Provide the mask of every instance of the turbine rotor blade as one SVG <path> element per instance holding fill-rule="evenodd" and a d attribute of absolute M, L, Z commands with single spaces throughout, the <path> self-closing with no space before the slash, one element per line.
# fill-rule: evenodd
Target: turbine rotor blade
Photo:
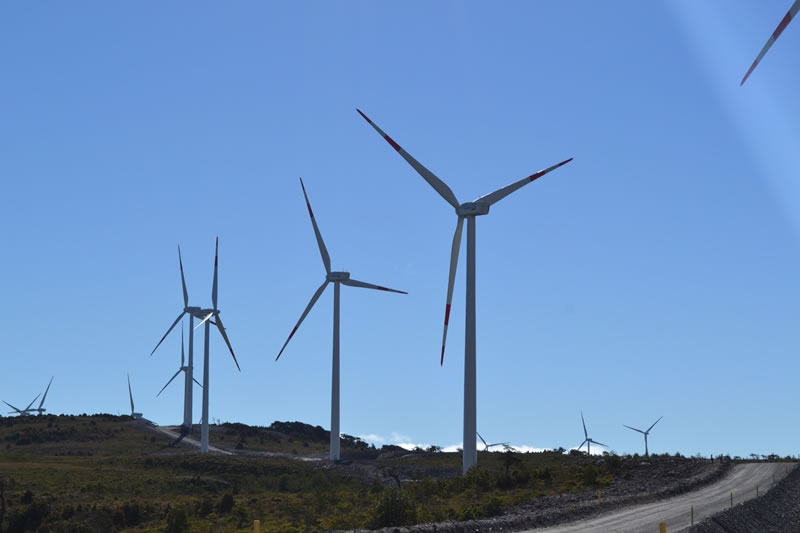
<path fill-rule="evenodd" d="M 597 441 L 592 440 L 591 442 L 594 444 L 595 444 L 608 448 L 608 446 L 604 444 Z"/>
<path fill-rule="evenodd" d="M 407 292 L 393 289 L 360 281 L 353 279 L 349 279 L 347 280 L 343 280 L 340 282 L 344 285 L 355 287 L 372 289 L 391 292 L 403 294 L 408 294 Z"/>
<path fill-rule="evenodd" d="M 18 408 L 12 405 L 7 402 L 3 401 L 6 405 L 10 407 L 16 412 L 21 413 L 21 410 Z"/>
<path fill-rule="evenodd" d="M 311 207 L 303 182 L 302 178 L 300 178 L 301 185 L 314 231 L 323 263 L 327 273 L 331 273 L 331 263 L 329 254 L 323 240 Z"/>
<path fill-rule="evenodd" d="M 588 442 L 591 442 L 587 439 L 586 439 L 575 449 L 580 450 L 582 446 Z"/>
<path fill-rule="evenodd" d="M 236 365 L 238 370 L 241 371 L 241 370 L 226 332 L 222 322 L 221 317 L 217 314 L 216 321 L 216 325 L 226 344 L 231 354 Z"/>
<path fill-rule="evenodd" d="M 648 428 L 647 433 L 663 418 L 663 416 L 662 416 Z"/>
<path fill-rule="evenodd" d="M 48 384 L 48 385 L 40 403 L 38 408 L 40 409 L 42 408 L 46 398 L 47 394 L 49 391 L 50 386 L 52 383 L 54 376 L 53 376 Z"/>
<path fill-rule="evenodd" d="M 582 411 L 581 412 L 581 416 L 583 427 L 584 432 L 587 439 L 588 441 L 588 433 L 585 424 L 585 422 Z"/>
<path fill-rule="evenodd" d="M 183 317 L 186 311 L 182 311 L 178 316 L 173 323 L 168 329 L 166 333 L 165 333 L 152 351 L 150 355 L 151 357 L 157 349 L 167 336 Z"/>
<path fill-rule="evenodd" d="M 449 272 L 445 314 L 443 331 L 442 348 L 440 359 L 440 366 L 443 364 L 450 313 L 456 273 L 461 242 L 464 218 L 459 215 L 452 245 L 450 267 Z"/>
<path fill-rule="evenodd" d="M 213 312 L 209 312 L 202 320 L 202 321 L 197 324 L 194 329 L 198 329 L 201 326 L 212 317 L 214 313 Z"/>
<path fill-rule="evenodd" d="M 488 446 L 486 442 L 480 434 L 476 431 L 476 433 L 479 438 L 483 443 L 486 450 L 488 447 Z"/>
<path fill-rule="evenodd" d="M 515 191 L 550 172 L 568 163 L 574 159 L 570 158 L 554 165 L 499 189 L 493 192 L 483 196 L 476 200 L 476 204 L 478 202 L 485 203 L 491 206 Z"/>
<path fill-rule="evenodd" d="M 202 388 L 202 384 L 201 383 L 196 380 L 198 379 L 192 378 L 194 382 L 195 383 Z"/>
<path fill-rule="evenodd" d="M 629 426 L 623 424 L 623 426 L 629 429 L 636 431 L 640 433 L 645 434 L 645 432 L 639 429 Z"/>
<path fill-rule="evenodd" d="M 180 369 L 179 369 L 157 394 L 157 397 L 160 396 L 160 395 L 167 387 L 178 375 L 181 371 Z"/>
<path fill-rule="evenodd" d="M 40 392 L 28 405 L 24 410 L 26 412 L 27 412 L 39 397 L 41 394 Z"/>
<path fill-rule="evenodd" d="M 310 301 L 301 315 L 300 318 L 289 335 L 276 358 L 276 362 L 278 360 L 291 339 L 301 324 L 330 281 L 326 280 L 317 290 L 312 297 Z"/>
<path fill-rule="evenodd" d="M 181 275 L 184 303 L 184 307 L 188 307 L 188 293 L 185 280 L 184 272 L 182 264 L 182 259 L 181 255 L 180 246 L 178 246 L 179 256 L 179 264 Z"/>
<path fill-rule="evenodd" d="M 132 415 L 135 412 L 134 403 L 132 395 L 132 391 L 130 382 L 129 373 L 128 375 L 128 384 L 130 400 L 131 407 L 131 411 Z"/>
<path fill-rule="evenodd" d="M 212 288 L 212 305 L 214 310 L 217 310 L 217 300 L 218 278 L 218 236 L 216 239 L 215 253 L 214 268 L 214 272 Z"/>
<path fill-rule="evenodd" d="M 459 208 L 459 203 L 453 192 L 445 182 L 444 182 L 416 160 L 389 136 L 385 133 L 360 110 L 357 109 L 358 113 L 402 156 L 447 202 L 455 208 Z"/>
<path fill-rule="evenodd" d="M 790 9 L 781 21 L 760 52 L 755 60 L 747 71 L 740 84 L 741 87 L 746 81 L 771 47 L 791 21 L 796 16 L 800 10 L 800 0 L 795 0 Z"/>

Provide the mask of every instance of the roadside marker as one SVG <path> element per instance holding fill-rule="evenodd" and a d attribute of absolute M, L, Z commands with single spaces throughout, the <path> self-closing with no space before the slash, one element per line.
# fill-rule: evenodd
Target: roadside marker
<path fill-rule="evenodd" d="M 659 533 L 667 533 L 666 524 L 665 522 L 661 522 L 659 525 Z"/>
<path fill-rule="evenodd" d="M 260 533 L 260 520 L 254 520 L 253 526 L 254 528 L 254 533 Z"/>

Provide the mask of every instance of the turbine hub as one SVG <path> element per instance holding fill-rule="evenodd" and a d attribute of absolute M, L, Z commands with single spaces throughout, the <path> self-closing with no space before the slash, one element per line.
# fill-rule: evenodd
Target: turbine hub
<path fill-rule="evenodd" d="M 336 282 L 345 281 L 350 279 L 350 272 L 329 272 L 326 277 L 327 281 L 332 282 Z"/>
<path fill-rule="evenodd" d="M 476 216 L 485 215 L 489 213 L 490 206 L 488 203 L 478 202 L 469 202 L 461 204 L 456 210 L 456 213 L 460 216 Z"/>

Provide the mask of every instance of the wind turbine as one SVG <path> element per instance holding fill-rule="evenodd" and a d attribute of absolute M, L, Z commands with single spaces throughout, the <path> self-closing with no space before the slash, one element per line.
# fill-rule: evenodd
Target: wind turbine
<path fill-rule="evenodd" d="M 11 407 L 14 411 L 8 413 L 13 414 L 15 413 L 21 416 L 28 415 L 32 413 L 36 409 L 31 409 L 31 407 L 39 397 L 41 393 L 35 397 L 25 409 L 20 409 L 12 405 L 7 402 L 3 401 L 7 406 Z"/>
<path fill-rule="evenodd" d="M 796 0 L 793 4 L 765 44 L 755 60 L 746 73 L 741 82 L 740 86 L 744 84 L 764 56 L 791 21 L 800 11 L 800 0 Z"/>
<path fill-rule="evenodd" d="M 210 324 L 215 325 L 218 329 L 232 356 L 238 370 L 241 371 L 230 342 L 222 322 L 217 304 L 218 280 L 218 236 L 216 240 L 215 250 L 214 271 L 212 289 L 212 308 L 200 310 L 198 313 L 206 315 L 203 319 L 196 327 L 205 326 L 204 331 L 204 369 L 202 389 L 203 390 L 202 403 L 201 448 L 201 453 L 208 453 L 209 437 L 208 417 L 209 407 L 209 350 Z M 214 316 L 214 320 L 209 320 Z"/>
<path fill-rule="evenodd" d="M 131 409 L 131 417 L 135 419 L 140 419 L 143 417 L 142 413 L 135 412 L 134 402 L 133 398 L 129 374 L 127 376 L 130 401 Z"/>
<path fill-rule="evenodd" d="M 484 438 L 479 434 L 481 433 L 476 432 L 477 435 L 484 445 L 484 451 L 488 451 L 491 447 L 499 446 L 503 446 L 504 448 L 508 448 L 510 447 L 508 443 L 496 443 L 488 444 Z"/>
<path fill-rule="evenodd" d="M 367 288 L 404 294 L 408 293 L 352 279 L 349 272 L 332 272 L 330 258 L 315 219 L 301 178 L 301 185 L 326 273 L 325 281 L 316 291 L 283 345 L 276 359 L 278 360 L 289 342 L 313 306 L 319 298 L 329 283 L 334 283 L 333 338 L 331 411 L 330 452 L 330 459 L 336 461 L 340 459 L 340 419 L 339 415 L 340 393 L 339 365 L 340 353 L 339 345 L 340 315 L 340 284 L 354 287 Z"/>
<path fill-rule="evenodd" d="M 178 246 L 179 258 L 179 263 L 183 293 L 184 308 L 150 354 L 152 356 L 156 350 L 168 335 L 181 320 L 185 314 L 189 314 L 189 340 L 188 363 L 185 367 L 184 400 L 184 411 L 183 424 L 184 428 L 192 429 L 193 396 L 192 381 L 196 381 L 193 377 L 193 369 L 194 319 L 204 317 L 203 310 L 199 307 L 188 305 L 188 293 L 186 285 L 181 255 L 180 246 Z M 182 340 L 182 354 L 183 354 L 183 338 Z M 182 355 L 182 362 L 181 366 L 184 368 Z"/>
<path fill-rule="evenodd" d="M 577 448 L 578 451 L 585 443 L 587 446 L 587 455 L 591 455 L 590 450 L 590 445 L 593 443 L 607 448 L 608 446 L 604 444 L 594 440 L 589 437 L 588 434 L 585 423 L 582 411 L 581 412 L 581 416 L 585 438 L 585 439 Z"/>
<path fill-rule="evenodd" d="M 648 434 L 653 428 L 663 417 L 663 415 L 651 425 L 647 430 L 643 431 L 639 429 L 629 426 L 623 424 L 623 426 L 627 428 L 635 431 L 640 433 L 644 435 L 645 451 L 646 457 L 649 457 L 648 446 Z"/>
<path fill-rule="evenodd" d="M 188 372 L 189 370 L 185 363 L 184 340 L 184 333 L 182 327 L 181 336 L 181 364 L 179 368 L 176 372 L 164 386 L 157 394 L 157 398 L 161 394 L 176 377 L 182 372 Z M 195 378 L 191 378 L 197 385 L 202 386 Z"/>
<path fill-rule="evenodd" d="M 49 382 L 43 397 L 42 398 L 39 404 L 38 408 L 32 409 L 31 410 L 32 412 L 36 412 L 40 415 L 44 413 L 47 410 L 43 408 L 43 407 L 46 397 L 49 391 L 50 386 L 52 383 L 54 376 L 52 376 L 50 382 Z"/>
<path fill-rule="evenodd" d="M 458 218 L 452 245 L 440 365 L 443 363 L 454 283 L 464 220 L 467 219 L 467 255 L 465 341 L 464 414 L 462 469 L 465 473 L 478 462 L 475 436 L 476 431 L 476 338 L 475 250 L 476 229 L 475 218 L 489 213 L 490 207 L 518 189 L 571 161 L 570 158 L 483 196 L 472 202 L 459 203 L 453 191 L 440 179 L 415 159 L 390 137 L 385 133 L 361 111 L 357 110 L 360 115 L 414 168 L 430 186 L 454 208 Z"/>

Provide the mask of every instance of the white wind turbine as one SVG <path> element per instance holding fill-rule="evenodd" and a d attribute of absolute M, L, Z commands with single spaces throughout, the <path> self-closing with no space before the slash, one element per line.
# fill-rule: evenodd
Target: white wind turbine
<path fill-rule="evenodd" d="M 143 417 L 142 413 L 139 413 L 135 412 L 134 401 L 133 399 L 131 386 L 129 373 L 127 377 L 128 381 L 128 385 L 130 401 L 131 409 L 131 415 L 129 415 L 135 419 L 139 419 Z"/>
<path fill-rule="evenodd" d="M 339 362 L 340 286 L 342 284 L 353 287 L 367 288 L 404 294 L 407 292 L 392 289 L 351 279 L 349 272 L 332 272 L 330 257 L 324 243 L 312 211 L 302 180 L 300 179 L 301 185 L 326 273 L 325 281 L 316 291 L 283 345 L 276 359 L 278 360 L 292 337 L 323 292 L 329 283 L 334 283 L 333 349 L 331 407 L 330 460 L 340 460 L 340 420 L 339 413 L 340 395 Z"/>
<path fill-rule="evenodd" d="M 589 437 L 588 434 L 585 423 L 582 411 L 581 412 L 581 416 L 585 438 L 585 439 L 577 448 L 578 451 L 585 443 L 587 446 L 587 455 L 591 455 L 590 449 L 590 445 L 593 443 L 607 448 L 608 446 L 604 444 L 594 440 Z"/>
<path fill-rule="evenodd" d="M 479 434 L 481 433 L 476 432 L 477 435 L 484 445 L 484 451 L 488 451 L 492 447 L 498 446 L 502 446 L 506 449 L 510 449 L 509 443 L 494 443 L 490 444 L 486 442 L 486 440 Z"/>
<path fill-rule="evenodd" d="M 201 453 L 207 453 L 209 442 L 209 351 L 210 324 L 215 325 L 218 329 L 232 356 L 238 370 L 241 371 L 237 360 L 220 317 L 220 311 L 217 305 L 218 273 L 218 237 L 216 238 L 215 252 L 214 271 L 212 289 L 212 308 L 200 310 L 201 315 L 205 314 L 204 318 L 196 327 L 205 325 L 204 332 L 204 369 L 202 389 L 203 390 L 202 405 L 201 444 Z M 214 320 L 209 320 L 214 316 Z"/>
<path fill-rule="evenodd" d="M 49 382 L 44 394 L 37 408 L 31 409 L 31 412 L 36 412 L 40 415 L 44 413 L 46 410 L 43 406 L 46 398 L 49 391 L 50 386 L 52 383 L 54 376 L 53 376 Z"/>
<path fill-rule="evenodd" d="M 644 437 L 646 457 L 649 457 L 648 444 L 648 437 L 649 433 L 653 428 L 663 417 L 663 415 L 651 425 L 647 430 L 643 431 L 639 429 L 629 426 L 623 424 L 623 426 L 627 428 L 643 434 Z"/>
<path fill-rule="evenodd" d="M 182 327 L 181 336 L 181 364 L 179 368 L 176 372 L 164 386 L 157 394 L 157 398 L 161 394 L 176 377 L 182 372 L 189 372 L 189 367 L 185 365 L 184 338 L 183 328 Z M 192 378 L 193 382 L 202 387 L 200 383 L 196 379 Z"/>
<path fill-rule="evenodd" d="M 157 344 L 150 355 L 152 356 L 156 350 L 178 323 L 180 322 L 184 315 L 189 314 L 189 338 L 188 363 L 185 367 L 184 400 L 184 409 L 183 424 L 184 428 L 191 429 L 192 425 L 193 399 L 192 381 L 194 381 L 193 374 L 194 318 L 200 319 L 205 315 L 200 307 L 192 306 L 188 306 L 188 295 L 182 263 L 180 247 L 178 245 L 179 259 L 179 263 L 183 293 L 184 308 Z M 182 340 L 182 353 L 183 355 L 183 338 Z M 182 355 L 182 368 L 184 368 Z"/>
<path fill-rule="evenodd" d="M 463 453 L 462 466 L 464 474 L 477 463 L 477 445 L 475 437 L 477 424 L 476 417 L 476 307 L 475 284 L 475 218 L 489 213 L 490 207 L 518 189 L 571 161 L 570 158 L 483 196 L 472 202 L 459 203 L 453 191 L 440 179 L 415 159 L 390 137 L 385 133 L 361 111 L 357 110 L 360 115 L 414 168 L 428 184 L 454 208 L 458 218 L 452 246 L 440 365 L 443 364 L 444 353 L 454 284 L 462 233 L 464 219 L 467 219 L 467 258 L 466 293 L 464 402 Z"/>

